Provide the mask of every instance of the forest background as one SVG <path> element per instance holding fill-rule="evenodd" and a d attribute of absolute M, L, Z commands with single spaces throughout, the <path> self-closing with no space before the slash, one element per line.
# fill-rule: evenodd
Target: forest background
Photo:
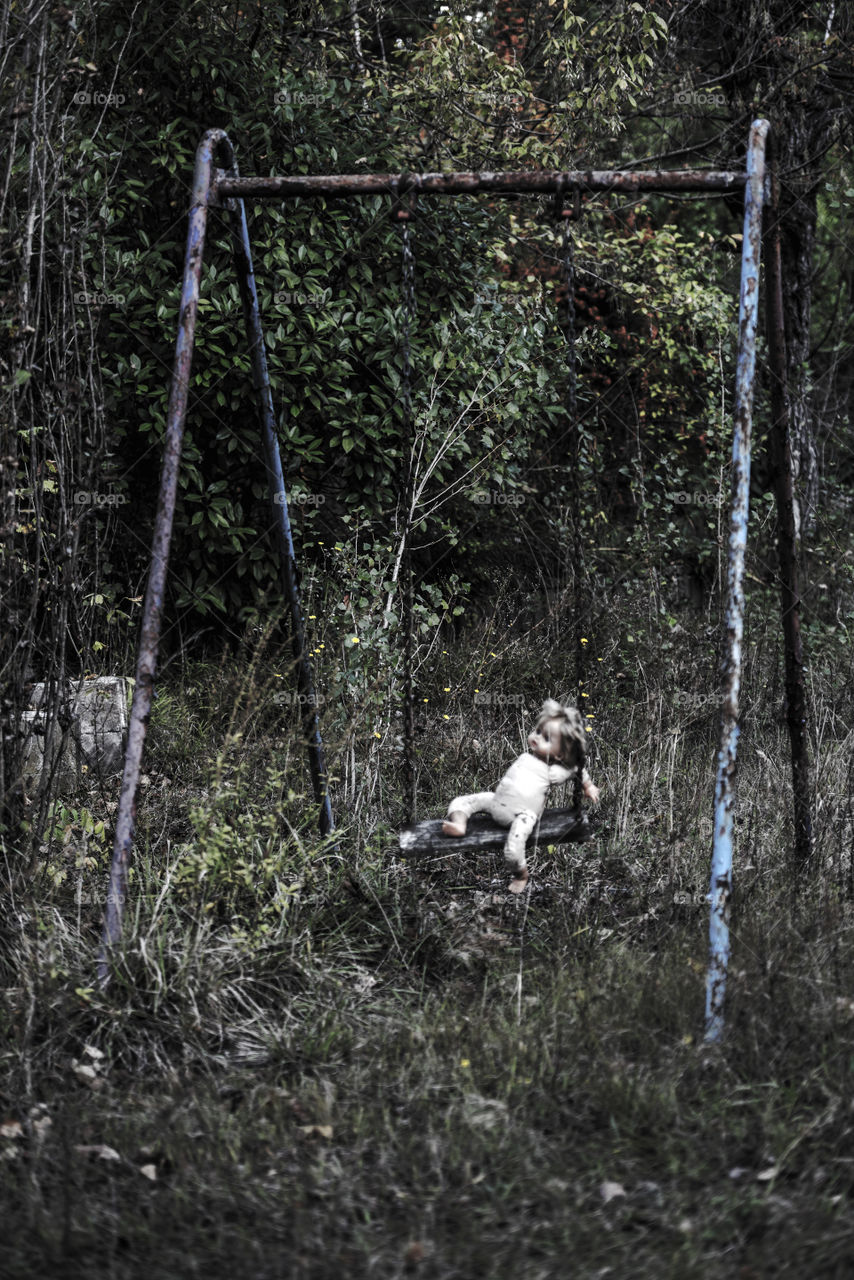
<path fill-rule="evenodd" d="M 854 1058 L 851 938 L 852 301 L 851 6 L 834 4 L 433 4 L 51 5 L 3 0 L 0 102 L 7 142 L 2 173 L 2 745 L 4 875 L 2 1188 L 9 1226 L 0 1250 L 9 1275 L 280 1274 L 560 1275 L 571 1253 L 579 1275 L 845 1275 L 854 1261 L 850 1096 Z M 392 856 L 402 810 L 400 573 L 403 295 L 400 234 L 385 198 L 247 205 L 339 841 L 316 837 L 242 319 L 224 224 L 212 216 L 168 584 L 159 687 L 147 747 L 125 945 L 106 993 L 93 986 L 118 786 L 104 779 L 61 793 L 56 775 L 22 786 L 20 722 L 33 680 L 46 680 L 61 728 L 66 681 L 133 671 L 161 458 L 194 151 L 206 128 L 227 129 L 243 174 L 597 168 L 743 168 L 750 121 L 771 120 L 780 163 L 784 284 L 813 779 L 814 855 L 808 868 L 794 863 L 765 346 L 759 338 L 738 812 L 734 952 L 725 1047 L 716 1055 L 699 1050 L 742 216 L 742 197 L 586 197 L 573 229 L 576 282 L 570 313 L 562 278 L 562 226 L 550 199 L 424 198 L 416 208 L 413 364 L 416 765 L 419 813 L 438 815 L 453 793 L 496 781 L 545 695 L 577 697 L 591 727 L 592 771 L 604 794 L 595 844 L 541 855 L 526 903 L 508 906 L 492 863 L 403 864 Z M 566 354 L 573 317 L 577 378 Z"/>

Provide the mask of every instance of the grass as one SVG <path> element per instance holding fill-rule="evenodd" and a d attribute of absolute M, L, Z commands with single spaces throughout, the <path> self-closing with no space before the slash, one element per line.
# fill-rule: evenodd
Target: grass
<path fill-rule="evenodd" d="M 854 1267 L 854 969 L 848 714 L 833 686 L 813 677 L 813 723 L 820 726 L 816 872 L 792 892 L 784 731 L 761 669 L 749 676 L 740 757 L 737 881 L 725 1043 L 714 1050 L 702 1045 L 713 716 L 701 700 L 674 702 L 673 689 L 703 690 L 706 636 L 687 626 L 667 654 L 633 653 L 624 639 L 602 640 L 609 675 L 594 672 L 589 685 L 596 714 L 594 776 L 605 796 L 596 843 L 536 855 L 533 890 L 521 901 L 507 897 L 500 859 L 403 864 L 392 856 L 399 768 L 392 710 L 357 733 L 359 696 L 326 716 L 345 822 L 335 848 L 313 837 L 294 734 L 266 697 L 278 674 L 268 663 L 190 667 L 165 682 L 152 725 L 125 942 L 106 993 L 92 989 L 108 848 L 67 818 L 42 849 L 35 883 L 13 877 L 4 961 L 0 1269 L 4 1277 L 327 1277 L 689 1277 L 847 1277 Z M 514 709 L 468 712 L 463 705 L 427 708 L 421 738 L 421 811 L 439 813 L 466 769 L 466 733 L 478 733 L 477 775 L 496 776 L 519 742 L 524 717 Z M 504 647 L 485 635 L 475 667 L 493 650 L 492 685 L 523 690 L 527 710 L 560 686 L 559 650 Z M 77 798 L 109 826 L 111 795 Z M 455 687 L 450 654 L 440 678 Z"/>

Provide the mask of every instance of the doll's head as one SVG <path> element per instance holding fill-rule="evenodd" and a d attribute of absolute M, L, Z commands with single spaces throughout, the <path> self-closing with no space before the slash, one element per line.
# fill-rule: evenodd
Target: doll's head
<path fill-rule="evenodd" d="M 557 763 L 565 767 L 582 769 L 585 765 L 587 748 L 585 731 L 581 715 L 576 708 L 560 704 L 556 700 L 548 699 L 544 703 L 539 717 L 533 730 L 528 739 L 529 750 L 540 759 L 550 764 Z"/>

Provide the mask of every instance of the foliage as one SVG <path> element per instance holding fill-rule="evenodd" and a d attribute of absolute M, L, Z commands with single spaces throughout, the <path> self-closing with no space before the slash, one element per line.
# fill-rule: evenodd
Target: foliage
<path fill-rule="evenodd" d="M 245 771 L 239 767 L 223 777 L 225 752 L 217 760 L 208 795 L 189 812 L 194 835 L 190 842 L 175 849 L 174 882 L 178 898 L 184 898 L 198 911 L 228 925 L 230 930 L 257 943 L 277 927 L 293 899 L 311 879 L 311 857 L 296 831 L 283 836 L 280 829 L 282 805 L 292 805 L 298 796 L 288 787 L 285 772 L 274 766 L 267 767 L 264 787 L 254 790 L 252 808 L 244 808 Z"/>
<path fill-rule="evenodd" d="M 73 897 L 67 884 L 44 886 L 26 903 L 11 894 L 9 945 L 0 952 L 5 1112 L 0 1129 L 3 1275 L 169 1276 L 234 1268 L 315 1278 L 339 1265 L 350 1273 L 513 1276 L 564 1272 L 569 1249 L 578 1273 L 729 1277 L 734 1267 L 778 1273 L 783 1241 L 788 1275 L 844 1273 L 852 1259 L 850 1071 L 852 1059 L 850 684 L 832 667 L 814 675 L 814 716 L 824 727 L 817 854 L 823 873 L 794 900 L 778 853 L 788 830 L 778 791 L 787 756 L 768 670 L 747 664 L 745 745 L 739 811 L 741 857 L 724 1046 L 707 1052 L 701 1042 L 714 725 L 703 622 L 686 609 L 668 630 L 672 647 L 663 652 L 642 595 L 606 594 L 591 645 L 605 660 L 590 682 L 597 724 L 591 768 L 606 790 L 596 844 L 537 854 L 531 900 L 508 902 L 498 858 L 405 865 L 388 854 L 393 838 L 380 815 L 396 805 L 395 743 L 354 739 L 357 765 L 337 849 L 316 839 L 286 789 L 301 790 L 301 775 L 263 647 L 232 662 L 173 668 L 155 710 L 129 930 L 105 993 L 92 986 L 105 877 L 93 875 Z M 559 688 L 569 665 L 559 621 L 550 637 L 514 646 L 503 618 L 488 687 L 524 691 L 524 699 L 480 707 L 478 771 L 492 777 L 512 752 L 525 715 L 546 687 Z M 424 808 L 436 813 L 472 762 L 471 709 L 449 721 L 431 705 L 422 724 L 429 762 L 420 781 Z M 484 644 L 474 626 L 446 658 L 455 687 Z M 774 641 L 767 603 L 753 597 L 747 629 L 756 650 Z M 92 823 L 109 823 L 108 800 L 86 797 Z M 77 802 L 56 813 L 58 830 L 79 825 Z M 844 643 L 827 637 L 830 664 L 847 661 Z M 384 804 L 374 804 L 379 749 Z"/>
<path fill-rule="evenodd" d="M 96 872 L 102 876 L 108 864 L 107 827 L 103 817 L 96 817 L 87 805 L 67 805 L 61 800 L 56 800 L 52 807 L 47 835 L 48 841 L 42 849 L 49 856 L 43 868 L 55 888 L 65 883 L 72 872 Z"/>
<path fill-rule="evenodd" d="M 143 569 L 166 406 L 184 233 L 183 217 L 195 143 L 204 127 L 228 127 L 245 172 L 309 172 L 333 165 L 345 171 L 491 163 L 535 166 L 557 163 L 578 145 L 579 55 L 583 46 L 587 76 L 597 47 L 609 48 L 608 75 L 597 72 L 605 129 L 617 127 L 613 111 L 627 80 L 648 64 L 663 21 L 633 5 L 618 13 L 567 14 L 537 35 L 536 83 L 494 47 L 494 37 L 462 7 L 411 23 L 389 10 L 375 33 L 365 33 L 364 61 L 354 68 L 346 24 L 320 47 L 299 38 L 299 21 L 313 22 L 308 10 L 285 35 L 276 13 L 148 15 L 141 48 L 131 61 L 126 50 L 138 32 L 123 5 L 80 11 L 78 36 L 67 48 L 64 152 L 70 198 L 100 232 L 82 237 L 79 283 L 98 299 L 95 311 L 77 313 L 96 333 L 112 451 L 122 456 L 116 475 L 99 477 L 116 501 L 122 532 L 99 576 L 97 593 L 115 621 L 123 617 L 121 581 Z M 249 212 L 288 478 L 297 502 L 299 543 L 309 530 L 340 538 L 346 514 L 392 523 L 399 476 L 399 249 L 383 200 L 335 207 L 307 201 L 287 211 L 258 207 Z M 544 324 L 531 325 L 525 294 L 512 294 L 500 307 L 478 303 L 478 291 L 492 297 L 482 247 L 501 247 L 504 212 L 465 202 L 440 202 L 421 213 L 417 232 L 419 277 L 416 409 L 426 464 L 434 468 L 429 506 L 446 508 L 438 528 L 424 527 L 424 543 L 456 538 L 470 506 L 459 470 L 474 483 L 513 488 L 553 414 Z M 277 574 L 266 541 L 266 496 L 236 292 L 226 256 L 222 220 L 212 219 L 213 257 L 205 272 L 175 534 L 173 597 L 176 608 L 228 613 L 239 625 L 266 603 Z M 571 63 L 574 88 L 564 100 L 554 87 Z M 28 145 L 23 133 L 12 172 L 24 174 Z M 456 475 L 457 501 L 448 503 L 449 475 Z"/>

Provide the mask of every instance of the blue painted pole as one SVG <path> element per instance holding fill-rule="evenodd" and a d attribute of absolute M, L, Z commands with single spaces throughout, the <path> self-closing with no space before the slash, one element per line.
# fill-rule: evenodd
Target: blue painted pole
<path fill-rule="evenodd" d="M 760 256 L 765 178 L 765 148 L 770 123 L 758 119 L 751 126 L 748 148 L 739 315 L 739 329 L 733 426 L 731 512 L 730 518 L 725 619 L 725 643 L 722 664 L 722 698 L 714 805 L 714 827 L 710 890 L 710 950 L 706 992 L 705 1041 L 719 1042 L 724 1028 L 723 1010 L 730 946 L 729 923 L 732 888 L 732 829 L 742 652 L 744 605 L 744 562 L 748 528 L 751 434 L 760 271 Z"/>
<path fill-rule="evenodd" d="M 230 213 L 233 254 L 249 344 L 253 383 L 262 431 L 273 526 L 279 557 L 283 588 L 289 611 L 292 646 L 301 710 L 302 727 L 322 837 L 336 829 L 328 789 L 328 774 L 317 709 L 318 703 L 305 633 L 303 613 L 300 596 L 296 557 L 277 433 L 274 408 L 244 203 L 243 199 L 225 199 L 225 206 Z M 229 177 L 236 179 L 238 172 L 231 143 L 226 136 L 222 148 Z"/>

